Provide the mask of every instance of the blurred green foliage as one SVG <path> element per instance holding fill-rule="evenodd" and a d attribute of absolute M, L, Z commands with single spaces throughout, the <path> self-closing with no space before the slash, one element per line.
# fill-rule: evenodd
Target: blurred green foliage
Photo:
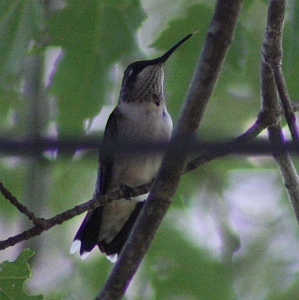
<path fill-rule="evenodd" d="M 26 69 L 33 67 L 28 63 L 28 56 L 38 56 L 41 60 L 45 74 L 48 67 L 49 49 L 55 49 L 60 53 L 46 78 L 40 77 L 39 81 L 48 83 L 40 93 L 46 100 L 40 109 L 47 111 L 48 119 L 44 120 L 46 128 L 28 128 L 42 135 L 49 131 L 60 136 L 83 137 L 86 133 L 85 122 L 90 123 L 105 105 L 116 104 L 123 70 L 129 63 L 140 59 L 157 57 L 187 34 L 199 30 L 197 34 L 177 51 L 166 64 L 165 87 L 169 111 L 176 122 L 196 64 L 202 49 L 214 8 L 214 1 L 149 1 L 127 0 L 53 1 L 49 7 L 46 1 L 22 0 L 0 0 L 0 127 L 2 136 L 25 138 L 28 133 L 22 131 L 34 113 L 28 113 L 28 101 L 24 95 L 23 85 L 27 75 Z M 255 260 L 258 255 L 265 254 L 271 242 L 264 239 L 266 245 L 259 254 L 245 252 L 249 264 L 222 262 L 210 253 L 208 247 L 195 245 L 187 232 L 182 236 L 183 229 L 177 231 L 171 220 L 166 218 L 127 295 L 128 299 L 246 299 L 234 289 L 237 281 L 252 267 L 254 276 L 259 273 L 250 262 Z M 221 74 L 199 131 L 199 136 L 207 140 L 233 138 L 244 132 L 254 121 L 260 109 L 259 65 L 267 12 L 267 1 L 245 0 L 237 25 L 233 42 L 227 55 Z M 19 157 L 3 154 L 0 158 L 1 179 L 17 198 L 43 217 L 48 217 L 92 198 L 97 168 L 97 154 L 88 151 L 69 156 L 57 154 L 45 154 L 43 158 Z M 95 249 L 89 261 L 82 262 L 68 254 L 68 249 L 82 216 L 71 221 L 43 235 L 44 243 L 38 242 L 42 237 L 35 238 L 29 245 L 36 250 L 37 256 L 33 261 L 33 278 L 28 288 L 35 292 L 46 294 L 51 298 L 92 299 L 112 268 Z M 212 198 L 225 198 L 230 185 L 231 170 L 248 170 L 271 169 L 276 167 L 271 159 L 254 160 L 238 157 L 228 157 L 214 161 L 191 173 L 184 176 L 178 190 L 172 208 L 183 213 L 205 192 Z M 288 2 L 284 35 L 284 70 L 290 94 L 295 101 L 298 97 L 299 41 L 297 37 L 299 25 L 299 5 L 296 0 Z M 297 299 L 298 277 L 293 283 L 282 287 L 278 293 L 274 283 L 279 275 L 283 278 L 287 272 L 276 275 L 265 267 L 265 274 L 261 281 L 262 290 L 268 290 L 263 299 Z M 24 228 L 24 217 L 19 215 L 4 199 L 0 200 L 0 221 L 3 228 L 0 239 L 4 239 Z M 222 228 L 231 228 L 228 216 L 215 217 Z M 42 183 L 45 188 L 35 194 L 37 200 L 31 201 L 28 193 Z M 224 230 L 220 235 L 220 239 L 234 239 L 234 234 Z M 286 196 L 281 196 L 282 211 L 287 210 Z M 43 283 L 36 284 L 44 271 L 48 270 Z M 2 258 L 15 257 L 6 249 Z M 286 262 L 282 269 L 290 271 L 291 266 Z M 269 259 L 259 261 L 262 266 L 269 264 Z M 245 295 L 247 299 L 255 299 L 253 293 Z M 251 291 L 248 281 L 245 291 Z M 207 214 L 212 210 L 206 204 Z M 141 45 L 142 40 L 146 40 L 146 45 Z M 49 268 L 56 265 L 55 271 Z M 31 175 L 36 171 L 38 176 Z"/>
<path fill-rule="evenodd" d="M 14 262 L 10 262 L 6 261 L 0 264 L 0 300 L 7 300 L 9 299 L 14 300 L 21 299 L 27 300 L 34 299 L 38 300 L 44 298 L 41 296 L 30 296 L 24 292 L 23 287 L 24 282 L 31 277 L 30 266 L 29 268 L 28 260 L 34 255 L 34 251 L 29 249 L 25 249 Z"/>

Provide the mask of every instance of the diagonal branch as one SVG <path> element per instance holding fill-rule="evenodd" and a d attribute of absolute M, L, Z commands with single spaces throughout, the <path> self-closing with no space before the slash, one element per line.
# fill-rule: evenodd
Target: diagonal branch
<path fill-rule="evenodd" d="M 295 142 L 299 142 L 299 134 L 298 127 L 296 123 L 296 117 L 291 103 L 290 98 L 287 87 L 285 81 L 282 69 L 282 63 L 283 51 L 282 47 L 283 29 L 284 22 L 285 4 L 286 6 L 285 0 L 271 0 L 269 4 L 267 25 L 265 34 L 265 38 L 263 48 L 263 55 L 265 62 L 271 66 L 274 75 L 277 88 L 284 111 L 285 115 L 292 137 Z"/>
<path fill-rule="evenodd" d="M 245 132 L 241 135 L 232 140 L 226 147 L 219 147 L 221 148 L 214 147 L 213 151 L 207 151 L 204 153 L 188 162 L 185 169 L 185 173 L 192 171 L 196 169 L 200 166 L 216 158 L 222 157 L 227 155 L 231 153 L 232 149 L 239 149 L 247 145 L 251 141 L 255 139 L 264 129 L 271 125 L 275 124 L 280 117 L 280 115 L 275 112 L 266 111 L 262 110 L 259 114 L 257 119 L 253 125 Z"/>
<path fill-rule="evenodd" d="M 285 146 L 285 142 L 282 130 L 281 122 L 279 121 L 273 125 L 268 127 L 268 132 L 269 140 L 272 145 L 272 153 L 275 160 L 280 170 L 284 183 L 285 187 L 296 217 L 298 223 L 299 225 L 299 178 L 291 158 Z M 277 96 L 274 75 L 269 65 L 262 60 L 261 65 L 262 91 L 263 106 L 267 109 L 272 110 L 279 109 L 279 104 Z"/>
<path fill-rule="evenodd" d="M 280 107 L 277 95 L 278 91 L 284 110 L 288 125 L 290 129 L 294 142 L 297 144 L 299 136 L 295 117 L 284 80 L 281 68 L 282 50 L 282 34 L 285 6 L 285 1 L 281 0 L 272 0 L 269 4 L 267 25 L 263 47 L 263 56 L 261 62 L 261 80 L 262 102 L 262 106 L 265 111 L 272 111 L 279 113 Z M 299 178 L 291 158 L 285 147 L 285 142 L 282 130 L 281 121 L 277 121 L 277 123 L 268 127 L 268 134 L 270 142 L 273 146 L 272 154 L 279 168 L 291 203 L 298 222 L 299 224 Z"/>
<path fill-rule="evenodd" d="M 163 218 L 167 211 L 185 168 L 187 160 L 187 153 L 181 150 L 178 141 L 181 136 L 188 137 L 194 136 L 204 115 L 206 106 L 209 100 L 216 82 L 227 50 L 232 40 L 234 30 L 241 3 L 243 1 L 233 0 L 219 0 L 216 5 L 215 12 L 207 34 L 205 46 L 195 72 L 177 128 L 176 128 L 168 150 L 166 153 L 157 177 L 154 183 L 149 196 L 126 244 L 104 287 L 96 299 L 119 299 L 124 295 L 125 291 L 138 268 Z"/>
<path fill-rule="evenodd" d="M 72 218 L 77 215 L 81 214 L 91 209 L 95 209 L 96 207 L 104 205 L 107 203 L 124 198 L 125 191 L 121 189 L 116 190 L 106 195 L 100 196 L 99 198 L 95 198 L 64 212 L 53 217 L 48 219 L 36 218 L 33 213 L 28 210 L 5 188 L 2 182 L 0 184 L 0 192 L 14 205 L 32 221 L 32 213 L 35 219 L 35 226 L 19 234 L 2 241 L 0 241 L 0 250 L 3 250 L 25 240 L 27 240 L 35 236 L 39 235 L 43 232 Z M 146 194 L 150 188 L 150 184 L 146 184 L 134 188 L 134 195 L 131 196 Z"/>
<path fill-rule="evenodd" d="M 33 224 L 37 225 L 39 220 L 32 211 L 31 211 L 25 206 L 19 202 L 17 198 L 12 195 L 9 190 L 5 188 L 3 182 L 0 182 L 0 190 L 3 196 L 14 206 L 22 213 L 26 215 L 30 221 L 31 220 L 33 223 Z"/>

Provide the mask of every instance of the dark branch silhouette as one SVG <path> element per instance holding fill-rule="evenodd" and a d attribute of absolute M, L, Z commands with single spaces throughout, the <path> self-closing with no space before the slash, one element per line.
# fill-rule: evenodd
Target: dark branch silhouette
<path fill-rule="evenodd" d="M 268 14 L 268 18 L 263 47 L 263 56 L 261 62 L 261 77 L 262 105 L 264 110 L 279 114 L 280 107 L 278 95 L 284 110 L 286 119 L 294 142 L 298 146 L 299 134 L 296 119 L 289 96 L 281 66 L 282 62 L 282 44 L 283 28 L 285 8 L 285 1 L 281 0 L 273 0 L 269 2 Z M 272 149 L 273 156 L 281 172 L 282 178 L 289 198 L 298 223 L 299 223 L 299 178 L 287 148 L 285 146 L 285 139 L 282 130 L 281 119 L 272 125 L 268 127 L 268 134 L 270 143 L 276 147 Z"/>
<path fill-rule="evenodd" d="M 260 132 L 260 125 L 255 125 L 261 121 L 257 120 L 255 124 L 251 127 L 243 134 L 233 140 L 221 142 L 207 143 L 189 140 L 188 150 L 192 153 L 203 152 L 201 155 L 187 163 L 184 173 L 187 173 L 196 169 L 206 163 L 220 157 L 231 154 L 244 155 L 248 156 L 253 155 L 270 155 L 277 150 L 278 145 L 265 140 L 257 140 L 249 142 L 249 140 L 253 140 Z M 4 183 L 0 182 L 0 191 L 4 197 L 22 213 L 28 217 L 35 226 L 28 230 L 0 242 L 0 251 L 17 244 L 45 232 L 53 227 L 71 219 L 76 216 L 109 202 L 120 199 L 124 197 L 124 191 L 120 189 L 97 199 L 92 199 L 82 204 L 76 206 L 49 219 L 39 218 L 25 206 L 18 201 L 4 185 Z M 151 184 L 146 184 L 132 189 L 132 197 L 148 193 Z M 291 152 L 298 154 L 299 148 L 296 143 L 290 142 L 284 142 L 284 148 Z"/>
<path fill-rule="evenodd" d="M 148 198 L 145 204 L 129 238 L 120 256 L 102 290 L 99 294 L 96 299 L 120 299 L 123 295 L 149 247 L 154 236 L 163 218 L 167 211 L 185 168 L 188 154 L 180 148 L 179 140 L 182 136 L 187 137 L 191 137 L 195 135 L 205 112 L 206 106 L 210 98 L 219 74 L 226 53 L 232 39 L 237 17 L 239 12 L 241 1 L 231 0 L 219 0 L 216 5 L 215 11 L 206 38 L 206 40 L 202 54 L 195 71 L 191 85 L 180 117 L 178 123 L 156 179 L 152 187 Z"/>

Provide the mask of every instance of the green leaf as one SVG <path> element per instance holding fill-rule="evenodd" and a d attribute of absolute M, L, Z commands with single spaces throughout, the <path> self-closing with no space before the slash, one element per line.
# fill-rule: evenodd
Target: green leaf
<path fill-rule="evenodd" d="M 12 0 L 8 1 L 2 0 L 0 2 L 0 79 L 0 85 L 5 86 L 3 85 L 11 84 L 21 77 L 24 66 L 24 61 L 29 49 L 29 43 L 33 40 L 37 40 L 43 26 L 43 16 L 40 1 L 24 0 Z"/>
<path fill-rule="evenodd" d="M 203 43 L 206 32 L 213 10 L 206 5 L 198 4 L 187 9 L 184 17 L 179 17 L 171 21 L 168 27 L 161 35 L 152 46 L 162 49 L 166 51 L 177 42 L 186 35 L 195 31 L 198 30 L 200 31 L 178 49 L 166 63 L 166 74 L 165 78 L 166 86 L 167 103 L 170 113 L 173 117 L 178 115 L 180 110 L 186 93 L 192 76 L 201 45 Z M 200 22 L 198 22 L 198 15 L 202 16 Z"/>
<path fill-rule="evenodd" d="M 77 133 L 83 130 L 83 121 L 96 115 L 100 110 L 107 96 L 109 81 L 109 72 L 113 64 L 136 50 L 135 34 L 145 16 L 138 0 L 106 1 L 93 0 L 84 2 L 76 0 L 72 0 L 67 7 L 53 16 L 49 23 L 49 29 L 52 45 L 61 46 L 63 50 L 63 57 L 60 62 L 53 80 L 52 92 L 58 97 L 60 110 L 58 122 L 60 133 Z"/>
<path fill-rule="evenodd" d="M 4 261 L 0 266 L 0 300 L 4 300 L 8 299 L 13 300 L 42 299 L 44 297 L 40 295 L 38 296 L 29 296 L 23 289 L 23 285 L 25 281 L 31 277 L 31 273 L 29 263 L 28 265 L 28 260 L 33 256 L 35 252 L 30 249 L 25 249 L 18 257 L 14 262 Z"/>

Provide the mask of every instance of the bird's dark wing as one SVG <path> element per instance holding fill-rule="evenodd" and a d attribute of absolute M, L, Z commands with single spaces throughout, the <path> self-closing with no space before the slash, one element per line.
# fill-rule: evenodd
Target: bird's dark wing
<path fill-rule="evenodd" d="M 136 203 L 135 208 L 131 215 L 119 232 L 110 243 L 106 243 L 104 240 L 100 241 L 98 240 L 102 215 L 103 211 L 103 207 L 99 207 L 92 211 L 88 212 L 83 222 L 76 235 L 74 240 L 78 240 L 81 242 L 80 253 L 81 255 L 92 250 L 97 244 L 100 250 L 100 251 L 108 255 L 119 254 L 122 249 L 139 214 L 143 205 L 143 202 Z M 101 152 L 99 158 L 99 164 L 100 164 L 97 182 L 94 197 L 106 194 L 110 187 L 112 179 L 113 171 L 114 153 L 109 146 L 110 143 L 116 141 L 118 130 L 118 122 L 123 117 L 117 109 L 117 107 L 111 114 L 108 120 L 104 134 L 103 145 L 105 150 L 105 146 L 109 147 L 109 152 Z"/>
<path fill-rule="evenodd" d="M 109 188 L 111 183 L 113 166 L 114 159 L 113 142 L 116 142 L 117 138 L 118 128 L 118 121 L 123 117 L 121 113 L 120 114 L 117 108 L 110 114 L 107 122 L 104 134 L 102 147 L 103 151 L 100 152 L 99 159 L 99 170 L 96 187 L 95 192 L 95 197 L 106 194 Z"/>
<path fill-rule="evenodd" d="M 80 252 L 81 256 L 84 252 L 89 252 L 97 245 L 101 219 L 102 207 L 95 208 L 95 210 L 88 212 L 77 233 L 73 241 L 78 240 L 81 242 Z M 95 190 L 94 197 L 97 197 L 105 194 L 111 183 L 112 176 L 113 162 L 113 151 L 109 151 L 109 153 L 101 151 L 99 158 L 99 168 L 97 181 Z M 116 108 L 111 114 L 108 119 L 104 134 L 103 142 L 103 146 L 108 145 L 112 142 L 116 140 L 117 134 L 118 118 L 122 117 Z"/>
<path fill-rule="evenodd" d="M 129 218 L 121 229 L 111 242 L 107 243 L 103 240 L 97 242 L 98 246 L 101 252 L 107 255 L 119 254 L 121 251 L 137 219 L 142 207 L 144 203 L 140 201 L 136 206 L 134 210 Z M 100 184 L 99 184 L 101 195 L 106 193 L 108 188 L 110 184 L 109 180 L 111 179 L 111 172 L 113 168 L 113 158 L 108 154 L 107 158 L 104 153 L 104 157 L 100 158 L 101 169 Z M 117 132 L 117 120 L 121 120 L 123 117 L 116 108 L 114 112 L 114 116 L 110 117 L 108 122 L 112 123 L 108 125 L 104 135 L 104 143 L 111 142 L 116 140 Z M 100 207 L 96 209 L 97 213 L 97 218 L 100 219 L 104 207 Z M 116 120 L 112 120 L 115 118 Z"/>

